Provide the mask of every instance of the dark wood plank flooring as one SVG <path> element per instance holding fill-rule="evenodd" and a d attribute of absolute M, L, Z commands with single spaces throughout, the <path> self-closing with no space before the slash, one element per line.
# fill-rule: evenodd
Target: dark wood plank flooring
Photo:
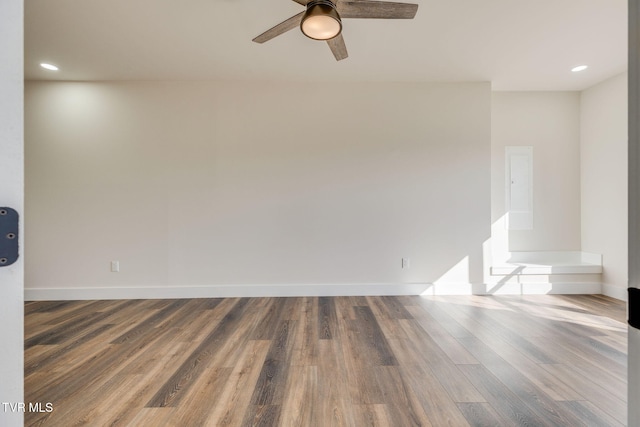
<path fill-rule="evenodd" d="M 75 301 L 25 302 L 25 402 L 53 404 L 53 412 L 27 412 L 24 420 L 27 426 L 376 426 L 618 426 L 626 425 L 626 388 L 627 332 L 624 303 L 604 296 L 543 296 L 351 297 L 249 298 L 161 300 Z"/>

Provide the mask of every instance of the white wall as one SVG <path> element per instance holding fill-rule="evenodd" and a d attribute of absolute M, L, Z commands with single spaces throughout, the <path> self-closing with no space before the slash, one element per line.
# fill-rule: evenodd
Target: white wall
<path fill-rule="evenodd" d="M 581 156 L 582 244 L 583 250 L 603 254 L 603 293 L 621 299 L 626 299 L 626 291 L 628 279 L 627 241 L 628 243 L 627 186 L 627 73 L 624 73 L 581 92 Z"/>
<path fill-rule="evenodd" d="M 494 92 L 492 98 L 492 141 L 491 145 L 492 159 L 492 209 L 491 218 L 493 226 L 492 244 L 497 251 L 550 251 L 581 250 L 580 211 L 580 95 L 576 92 Z M 533 146 L 533 211 L 533 230 L 504 230 L 503 217 L 505 213 L 505 146 Z"/>
<path fill-rule="evenodd" d="M 16 0 L 0 1 L 0 95 L 0 162 L 0 206 L 8 206 L 14 208 L 23 215 L 23 158 L 23 16 L 22 1 Z M 23 256 L 22 252 L 18 261 L 10 266 L 0 268 L 0 325 L 2 325 L 2 344 L 0 348 L 0 402 L 16 403 L 23 401 Z M 0 408 L 0 426 L 22 425 L 22 413 L 6 411 Z"/>
<path fill-rule="evenodd" d="M 482 244 L 490 235 L 490 85 L 486 83 L 452 84 L 389 84 L 145 83 L 33 83 L 26 84 L 27 246 L 26 287 L 35 289 L 210 286 L 260 284 L 387 284 L 435 282 L 455 266 L 464 265 L 447 278 L 454 282 L 482 282 Z M 120 260 L 121 273 L 109 273 L 110 260 Z M 411 258 L 411 269 L 401 269 L 401 257 Z"/>

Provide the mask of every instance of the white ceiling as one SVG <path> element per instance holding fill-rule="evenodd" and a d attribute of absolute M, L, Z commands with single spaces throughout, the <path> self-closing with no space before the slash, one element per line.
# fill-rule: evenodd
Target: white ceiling
<path fill-rule="evenodd" d="M 251 42 L 251 38 L 304 9 L 292 0 L 25 0 L 25 78 L 65 80 L 187 80 L 240 79 L 316 81 L 492 81 L 494 90 L 581 90 L 627 69 L 627 0 L 412 0 L 420 5 L 415 20 L 344 19 L 343 32 L 350 57 L 340 62 L 335 61 L 326 43 L 307 39 L 297 28 L 262 45 Z M 59 66 L 61 71 L 49 72 L 38 67 L 39 62 L 50 62 Z M 586 63 L 591 68 L 581 73 L 570 73 L 570 67 Z"/>

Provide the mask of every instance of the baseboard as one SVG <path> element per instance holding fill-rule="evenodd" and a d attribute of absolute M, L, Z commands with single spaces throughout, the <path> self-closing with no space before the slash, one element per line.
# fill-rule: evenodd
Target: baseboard
<path fill-rule="evenodd" d="M 602 294 L 602 285 L 597 282 L 577 282 L 573 283 L 569 282 L 555 283 L 537 283 L 517 283 L 491 284 L 475 286 L 473 294 L 496 295 L 531 295 L 554 294 Z"/>
<path fill-rule="evenodd" d="M 620 287 L 607 284 L 602 284 L 602 294 L 622 301 L 627 301 L 628 299 L 627 288 Z"/>
<path fill-rule="evenodd" d="M 153 299 L 186 298 L 248 297 L 283 297 L 316 296 L 405 295 L 419 295 L 431 286 L 430 284 L 413 283 L 393 284 L 297 284 L 275 285 L 223 285 L 172 287 L 121 287 L 117 288 L 97 287 L 73 288 L 25 288 L 25 301 L 50 300 L 93 300 L 116 299 Z"/>
<path fill-rule="evenodd" d="M 168 287 L 117 287 L 51 288 L 25 288 L 24 293 L 25 301 L 51 300 L 83 300 L 201 298 L 232 297 L 286 297 L 309 296 L 355 296 L 378 295 L 479 295 L 564 294 L 600 294 L 602 290 L 600 283 L 568 283 L 552 284 L 544 283 L 491 285 L 487 284 L 451 283 L 396 283 L 368 284 L 297 284 L 275 285 L 227 285 Z M 617 288 L 611 287 L 611 296 L 619 299 Z M 626 300 L 626 290 L 623 294 Z"/>

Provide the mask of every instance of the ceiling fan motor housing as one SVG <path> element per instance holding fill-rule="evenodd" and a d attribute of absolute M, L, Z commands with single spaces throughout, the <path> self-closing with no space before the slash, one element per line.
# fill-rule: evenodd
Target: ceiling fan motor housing
<path fill-rule="evenodd" d="M 340 34 L 342 29 L 341 19 L 333 2 L 329 0 L 312 0 L 307 5 L 306 11 L 301 21 L 300 26 L 301 30 L 306 36 L 315 40 L 328 40 L 333 38 Z"/>

